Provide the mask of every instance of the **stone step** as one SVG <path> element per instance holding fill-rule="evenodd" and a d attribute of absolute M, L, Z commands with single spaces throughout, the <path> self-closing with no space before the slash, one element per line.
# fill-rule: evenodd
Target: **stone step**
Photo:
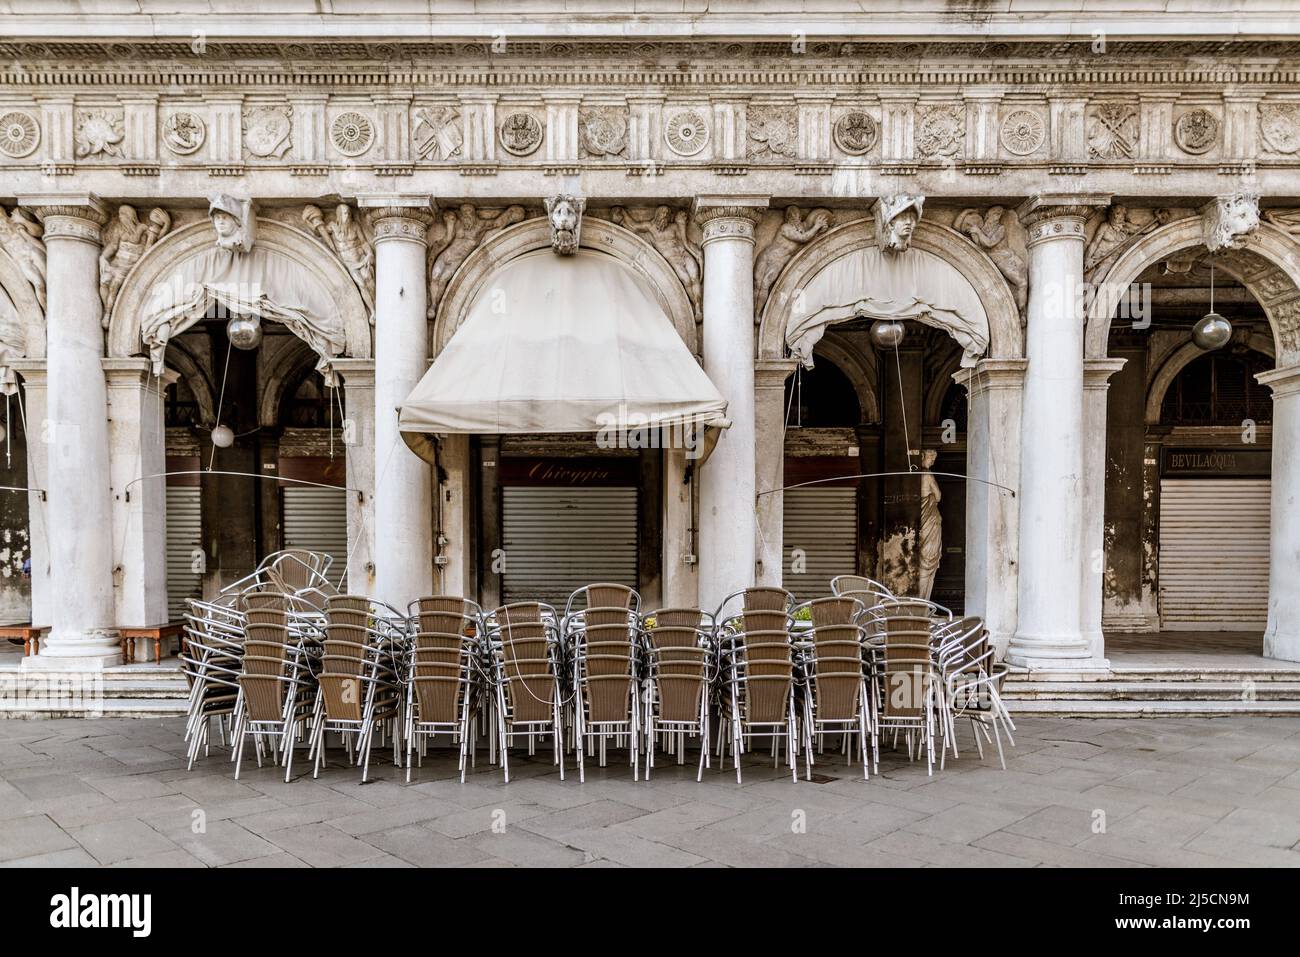
<path fill-rule="evenodd" d="M 1076 701 L 1022 700 L 1007 703 L 1013 719 L 1020 716 L 1049 717 L 1063 717 L 1130 718 L 1188 716 L 1207 717 L 1241 715 L 1300 716 L 1300 700 L 1258 700 L 1249 702 L 1237 700 L 1212 701 L 1162 700 L 1082 700 Z"/>
<path fill-rule="evenodd" d="M 1063 682 L 1025 682 L 1004 685 L 1004 697 L 1008 700 L 1111 700 L 1120 699 L 1145 700 L 1245 700 L 1249 697 L 1259 700 L 1289 700 L 1300 702 L 1300 681 L 1273 682 L 1219 681 L 1144 682 L 1124 681 L 1067 683 Z"/>
<path fill-rule="evenodd" d="M 20 703 L 0 701 L 0 718 L 37 720 L 62 718 L 109 717 L 154 718 L 184 716 L 186 712 L 186 701 L 172 698 L 107 698 L 88 706 L 69 706 L 67 702 L 24 701 Z"/>

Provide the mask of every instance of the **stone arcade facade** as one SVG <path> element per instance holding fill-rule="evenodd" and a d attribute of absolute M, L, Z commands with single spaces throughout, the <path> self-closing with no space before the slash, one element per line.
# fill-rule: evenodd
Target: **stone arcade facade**
<path fill-rule="evenodd" d="M 119 660 L 115 629 L 166 621 L 186 594 L 212 593 L 281 545 L 345 540 L 347 587 L 399 605 L 435 590 L 498 602 L 508 593 L 520 511 L 585 500 L 528 493 L 552 476 L 592 476 L 590 496 L 629 517 L 627 573 L 653 603 L 713 607 L 729 590 L 822 572 L 868 574 L 909 592 L 930 575 L 937 597 L 986 618 L 1002 652 L 1019 664 L 1070 671 L 1104 666 L 1103 628 L 1152 631 L 1258 622 L 1269 655 L 1300 661 L 1300 46 L 1295 5 L 1280 0 L 1228 41 L 1215 21 L 1172 12 L 1145 23 L 1109 7 L 1095 37 L 1076 41 L 1064 20 L 989 15 L 978 25 L 926 5 L 909 28 L 879 16 L 774 0 L 745 22 L 719 14 L 630 16 L 614 1 L 581 18 L 495 5 L 504 26 L 448 15 L 403 20 L 403 3 L 371 5 L 396 18 L 233 16 L 210 22 L 131 17 L 7 16 L 0 83 L 0 363 L 6 391 L 3 606 L 10 619 L 49 627 L 38 667 L 96 668 Z M 730 425 L 703 463 L 674 448 L 599 453 L 588 436 L 445 435 L 433 442 L 433 467 L 402 442 L 395 412 L 478 303 L 517 261 L 552 246 L 633 274 L 727 401 Z M 922 450 L 933 450 L 945 547 L 923 540 Z M 1211 298 L 1233 326 L 1230 344 L 1211 354 L 1192 342 L 1192 328 Z M 1197 574 L 1226 580 L 1223 615 L 1177 583 Z M 1245 539 L 1241 572 L 1196 515 Z M 547 214 L 555 196 L 574 196 L 575 229 Z M 871 334 L 880 321 L 904 325 L 896 347 Z"/>

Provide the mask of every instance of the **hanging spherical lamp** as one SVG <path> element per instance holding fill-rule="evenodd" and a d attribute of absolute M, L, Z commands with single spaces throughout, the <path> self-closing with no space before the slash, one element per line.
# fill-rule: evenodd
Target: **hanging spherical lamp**
<path fill-rule="evenodd" d="M 236 316 L 227 323 L 227 333 L 232 346 L 247 351 L 256 349 L 262 343 L 263 331 L 258 317 L 242 316 Z"/>
<path fill-rule="evenodd" d="M 1192 340 L 1197 347 L 1207 352 L 1223 348 L 1232 339 L 1233 327 L 1228 319 L 1214 311 L 1214 264 L 1211 260 L 1210 295 L 1210 311 L 1195 323 L 1192 330 Z"/>
<path fill-rule="evenodd" d="M 235 437 L 233 431 L 227 426 L 223 424 L 219 424 L 211 430 L 211 440 L 213 445 L 220 448 L 228 448 L 233 445 Z"/>
<path fill-rule="evenodd" d="M 904 339 L 906 332 L 904 322 L 897 320 L 877 319 L 870 328 L 869 335 L 876 349 L 889 349 L 896 348 Z"/>

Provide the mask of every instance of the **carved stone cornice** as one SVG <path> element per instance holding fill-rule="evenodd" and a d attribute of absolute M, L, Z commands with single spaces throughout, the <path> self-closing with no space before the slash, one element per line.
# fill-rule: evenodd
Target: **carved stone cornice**
<path fill-rule="evenodd" d="M 427 230 L 434 221 L 432 202 L 429 196 L 358 196 L 358 207 L 365 210 L 376 244 L 389 240 L 400 240 L 427 243 Z"/>
<path fill-rule="evenodd" d="M 54 194 L 18 197 L 19 206 L 32 208 L 42 222 L 44 240 L 67 238 L 99 245 L 102 231 L 109 218 L 108 207 L 95 195 L 88 193 L 74 194 Z"/>

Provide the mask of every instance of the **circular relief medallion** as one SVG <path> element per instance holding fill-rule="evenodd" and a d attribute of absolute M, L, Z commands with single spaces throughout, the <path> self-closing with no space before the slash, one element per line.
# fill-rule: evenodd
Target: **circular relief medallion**
<path fill-rule="evenodd" d="M 169 150 L 180 155 L 187 155 L 195 152 L 204 144 L 206 133 L 205 124 L 197 114 L 187 111 L 179 111 L 169 115 L 164 122 L 162 140 Z"/>
<path fill-rule="evenodd" d="M 34 117 L 25 112 L 13 111 L 0 116 L 0 151 L 9 157 L 16 158 L 27 156 L 35 150 L 40 141 L 40 128 Z"/>
<path fill-rule="evenodd" d="M 1175 140 L 1180 149 L 1189 154 L 1196 155 L 1209 151 L 1218 141 L 1220 126 L 1218 118 L 1206 109 L 1195 109 L 1181 115 L 1175 125 Z"/>
<path fill-rule="evenodd" d="M 541 143 L 543 133 L 540 121 L 530 113 L 517 112 L 507 116 L 501 123 L 499 135 L 502 146 L 508 153 L 518 156 L 528 155 L 537 150 Z"/>
<path fill-rule="evenodd" d="M 833 135 L 836 146 L 845 153 L 851 155 L 861 155 L 867 153 L 875 144 L 878 133 L 877 123 L 870 115 L 862 111 L 854 111 L 843 114 L 834 124 Z"/>
<path fill-rule="evenodd" d="M 1268 147 L 1278 153 L 1291 154 L 1300 150 L 1300 119 L 1297 114 L 1299 108 L 1292 104 L 1268 104 L 1260 107 L 1259 117 L 1260 131 Z"/>
<path fill-rule="evenodd" d="M 370 119 L 359 112 L 350 111 L 337 115 L 331 125 L 331 138 L 336 149 L 345 156 L 357 156 L 363 154 L 371 147 L 374 137 L 374 128 Z"/>
<path fill-rule="evenodd" d="M 1033 153 L 1042 146 L 1045 138 L 1045 123 L 1038 113 L 1028 110 L 1014 110 L 1005 117 L 1001 128 L 1000 139 L 1004 148 L 1013 155 L 1022 156 Z"/>
<path fill-rule="evenodd" d="M 674 114 L 669 120 L 665 129 L 665 139 L 669 147 L 678 155 L 687 156 L 698 154 L 707 144 L 709 139 L 709 130 L 702 115 L 692 109 Z"/>

